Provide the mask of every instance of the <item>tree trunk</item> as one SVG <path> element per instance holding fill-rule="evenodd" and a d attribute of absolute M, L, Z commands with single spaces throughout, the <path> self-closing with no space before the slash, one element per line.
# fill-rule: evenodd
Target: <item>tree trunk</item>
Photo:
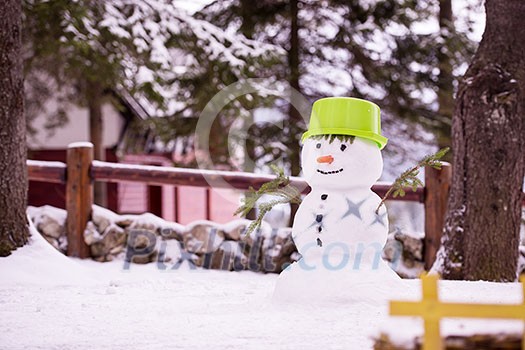
<path fill-rule="evenodd" d="M 4 0 L 3 5 L 3 11 L 0 21 L 0 155 L 0 256 L 6 256 L 17 247 L 23 246 L 28 240 L 29 234 L 27 225 L 26 208 L 27 187 L 25 122 L 23 100 L 23 77 L 21 53 L 21 2 L 16 0 Z"/>
<path fill-rule="evenodd" d="M 299 92 L 301 92 L 299 81 L 300 77 L 300 66 L 299 53 L 300 45 L 298 15 L 298 4 L 299 0 L 290 0 L 290 18 L 291 22 L 290 45 L 288 52 L 289 78 L 289 83 L 292 88 Z M 288 114 L 289 114 L 287 130 L 290 134 L 288 138 L 290 144 L 288 145 L 290 158 L 289 159 L 291 166 L 291 176 L 298 176 L 301 170 L 300 163 L 300 135 L 296 135 L 301 131 L 298 126 L 302 125 L 303 121 L 299 112 L 290 104 Z M 293 220 L 298 209 L 298 204 L 291 204 L 291 214 L 289 223 L 290 227 L 293 225 Z"/>
<path fill-rule="evenodd" d="M 241 10 L 241 16 L 242 18 L 241 31 L 244 36 L 249 39 L 253 39 L 255 24 L 254 17 L 256 13 L 256 4 L 251 0 L 240 0 Z M 248 172 L 254 172 L 255 168 L 255 144 L 251 138 L 247 138 L 245 146 L 245 156 L 246 158 L 243 167 L 243 171 Z M 256 209 L 252 208 L 246 215 L 246 219 L 255 220 L 256 218 Z M 249 132 L 248 128 L 253 124 L 253 117 L 251 114 L 250 117 L 246 118 L 248 127 L 246 132 Z"/>
<path fill-rule="evenodd" d="M 454 107 L 453 88 L 453 77 L 451 59 L 451 51 L 438 50 L 437 54 L 439 73 L 437 85 L 438 89 L 438 114 L 445 120 L 450 122 L 450 124 L 444 124 L 440 126 L 437 135 L 437 140 L 439 148 L 450 147 L 451 140 L 450 139 L 451 130 L 450 126 Z M 455 29 L 454 26 L 451 0 L 440 0 L 439 25 L 443 34 L 441 35 L 446 42 Z M 450 162 L 452 159 L 452 153 L 448 152 L 442 160 Z M 447 47 L 447 45 L 441 47 Z"/>
<path fill-rule="evenodd" d="M 241 16 L 242 18 L 241 31 L 244 36 L 249 39 L 253 39 L 254 30 L 255 26 L 255 22 L 254 17 L 256 13 L 256 5 L 253 0 L 240 0 L 241 10 Z"/>
<path fill-rule="evenodd" d="M 90 140 L 94 147 L 94 159 L 104 161 L 105 159 L 105 152 L 103 142 L 103 114 L 102 109 L 103 89 L 99 84 L 91 82 L 87 82 L 87 94 L 89 114 Z M 94 185 L 94 203 L 101 206 L 106 207 L 106 184 L 101 182 L 96 182 Z"/>
<path fill-rule="evenodd" d="M 523 68 L 525 53 L 525 22 L 521 16 L 525 11 L 525 3 L 521 0 L 486 0 L 487 26 L 478 50 L 459 88 L 452 129 L 454 156 L 452 185 L 440 256 L 443 266 L 435 266 L 448 279 L 486 280 L 493 281 L 512 281 L 516 279 L 521 211 L 522 187 L 524 174 L 525 96 L 525 73 Z"/>

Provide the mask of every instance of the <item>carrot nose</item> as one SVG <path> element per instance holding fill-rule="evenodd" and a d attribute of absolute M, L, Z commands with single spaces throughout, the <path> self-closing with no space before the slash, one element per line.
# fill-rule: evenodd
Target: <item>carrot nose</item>
<path fill-rule="evenodd" d="M 331 164 L 334 160 L 333 156 L 329 155 L 325 155 L 327 156 L 322 156 L 317 158 L 317 162 L 320 163 L 326 163 Z"/>

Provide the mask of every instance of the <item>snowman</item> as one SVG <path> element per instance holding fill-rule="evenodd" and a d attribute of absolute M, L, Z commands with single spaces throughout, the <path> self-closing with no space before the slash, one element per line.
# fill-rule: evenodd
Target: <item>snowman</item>
<path fill-rule="evenodd" d="M 355 98 L 331 97 L 318 100 L 314 103 L 308 131 L 302 136 L 303 146 L 301 156 L 303 174 L 312 191 L 305 197 L 296 214 L 292 231 L 292 236 L 302 258 L 285 269 L 279 276 L 273 298 L 284 300 L 303 300 L 360 301 L 386 297 L 385 292 L 379 286 L 387 280 L 390 287 L 400 279 L 381 258 L 382 250 L 386 242 L 388 231 L 387 209 L 383 206 L 376 212 L 381 200 L 370 188 L 381 176 L 383 165 L 381 151 L 388 140 L 380 134 L 380 108 L 369 101 Z"/>

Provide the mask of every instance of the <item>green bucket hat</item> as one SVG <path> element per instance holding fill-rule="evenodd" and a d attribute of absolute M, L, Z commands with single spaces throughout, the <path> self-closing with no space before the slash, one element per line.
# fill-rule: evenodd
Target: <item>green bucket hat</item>
<path fill-rule="evenodd" d="M 388 139 L 381 135 L 380 118 L 380 108 L 375 104 L 369 101 L 357 98 L 343 97 L 330 97 L 317 100 L 313 105 L 312 110 L 309 127 L 302 137 L 302 142 L 310 136 L 331 134 L 356 136 L 371 140 L 377 143 L 380 149 L 383 149 L 386 144 Z"/>

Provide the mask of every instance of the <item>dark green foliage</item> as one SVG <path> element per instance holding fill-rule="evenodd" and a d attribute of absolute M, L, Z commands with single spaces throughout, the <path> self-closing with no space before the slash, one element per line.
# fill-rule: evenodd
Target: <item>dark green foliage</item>
<path fill-rule="evenodd" d="M 259 212 L 256 218 L 249 226 L 246 233 L 248 235 L 261 227 L 263 218 L 275 205 L 293 203 L 300 204 L 301 200 L 300 193 L 296 187 L 290 185 L 289 177 L 284 175 L 284 170 L 275 166 L 271 166 L 272 169 L 278 176 L 273 180 L 264 184 L 256 191 L 251 187 L 243 200 L 243 204 L 235 211 L 234 215 L 246 216 L 251 210 L 257 207 Z M 263 195 L 270 195 L 276 197 L 268 202 L 257 204 Z"/>

